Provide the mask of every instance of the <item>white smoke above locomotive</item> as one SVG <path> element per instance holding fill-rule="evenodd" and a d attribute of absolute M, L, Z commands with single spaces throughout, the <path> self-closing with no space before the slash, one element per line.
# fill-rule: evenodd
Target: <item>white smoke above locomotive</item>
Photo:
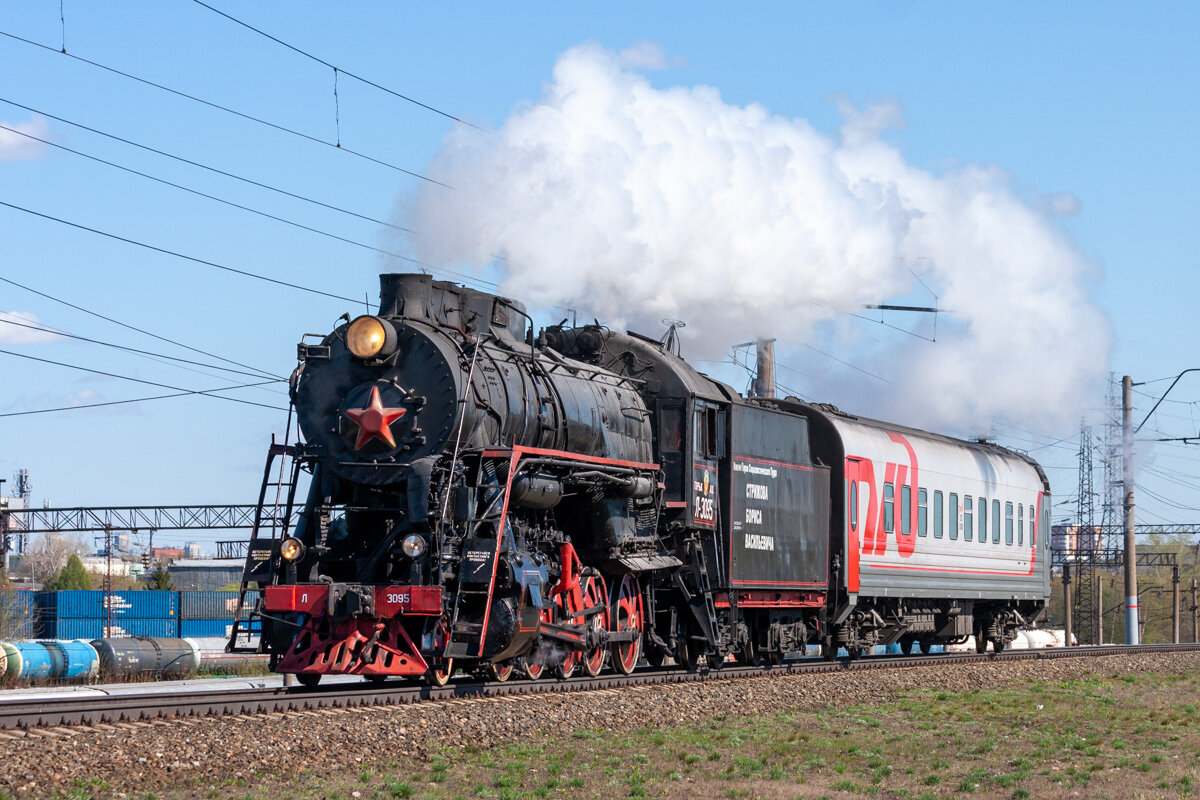
<path fill-rule="evenodd" d="M 644 47 L 629 58 L 587 43 L 562 54 L 540 100 L 516 110 L 496 133 L 458 128 L 426 171 L 456 190 L 427 187 L 405 211 L 405 223 L 423 233 L 413 241 L 427 264 L 481 267 L 502 253 L 506 273 L 501 292 L 536 306 L 572 305 L 610 324 L 658 334 L 664 318 L 685 319 L 685 356 L 724 357 L 730 344 L 759 335 L 778 336 L 784 363 L 804 363 L 805 378 L 779 374 L 810 397 L 917 425 L 976 430 L 999 417 L 1047 426 L 1074 420 L 1106 378 L 1111 326 L 1087 296 L 1087 281 L 1099 273 L 1055 226 L 1052 214 L 1073 211 L 1072 198 L 1056 195 L 1024 201 L 1005 172 L 993 166 L 964 165 L 937 174 L 912 166 L 880 133 L 904 121 L 894 103 L 843 112 L 844 125 L 836 137 L 817 131 L 804 120 L 775 116 L 759 105 L 730 106 L 712 86 L 656 88 L 636 68 L 652 64 Z M 925 291 L 922 283 L 938 294 L 940 308 L 936 343 L 859 324 L 849 313 L 863 313 L 863 306 Z M 802 343 L 818 345 L 860 368 L 856 370 L 799 348 Z"/>

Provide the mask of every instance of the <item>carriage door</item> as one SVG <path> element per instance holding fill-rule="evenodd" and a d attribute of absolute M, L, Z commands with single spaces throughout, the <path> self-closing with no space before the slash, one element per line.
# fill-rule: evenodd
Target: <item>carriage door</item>
<path fill-rule="evenodd" d="M 849 592 L 858 592 L 860 588 L 860 553 L 873 549 L 876 531 L 876 504 L 873 465 L 871 461 L 854 457 L 847 457 L 845 464 L 844 529 L 845 533 L 844 548 L 846 571 L 846 587 Z"/>
<path fill-rule="evenodd" d="M 718 509 L 718 461 L 724 455 L 725 417 L 724 411 L 714 404 L 698 400 L 694 404 L 691 442 L 692 446 L 692 481 L 691 502 L 692 524 L 716 530 Z"/>

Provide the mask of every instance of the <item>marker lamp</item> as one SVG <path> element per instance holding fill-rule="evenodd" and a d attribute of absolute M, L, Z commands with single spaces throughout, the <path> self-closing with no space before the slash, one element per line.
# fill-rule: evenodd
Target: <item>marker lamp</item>
<path fill-rule="evenodd" d="M 402 553 L 411 558 L 418 558 L 425 554 L 428 546 L 426 539 L 422 536 L 414 533 L 404 537 L 401 544 Z"/>
<path fill-rule="evenodd" d="M 306 550 L 305 546 L 298 538 L 292 537 L 287 537 L 281 542 L 280 549 L 280 555 L 285 561 L 292 562 L 296 561 L 302 558 Z"/>
<path fill-rule="evenodd" d="M 351 322 L 346 333 L 346 343 L 353 356 L 363 359 L 388 356 L 396 350 L 396 330 L 388 323 L 375 316 L 360 316 Z"/>

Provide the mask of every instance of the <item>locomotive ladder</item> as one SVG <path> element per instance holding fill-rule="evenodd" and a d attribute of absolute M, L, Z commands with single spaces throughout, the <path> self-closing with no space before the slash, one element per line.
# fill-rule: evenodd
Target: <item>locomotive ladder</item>
<path fill-rule="evenodd" d="M 261 588 L 267 575 L 263 571 L 269 569 L 269 582 L 278 583 L 279 575 L 272 567 L 277 556 L 279 542 L 287 535 L 292 514 L 301 461 L 295 458 L 295 446 L 276 442 L 272 435 L 250 539 L 247 544 L 246 558 L 226 652 L 264 652 L 264 644 L 261 640 L 257 646 L 249 646 L 252 624 L 259 607 L 246 610 L 246 596 L 249 582 L 257 582 Z M 278 457 L 279 463 L 276 469 L 275 461 Z"/>
<path fill-rule="evenodd" d="M 482 648 L 482 639 L 486 629 L 482 622 L 472 622 L 460 619 L 460 615 L 464 601 L 482 600 L 482 608 L 490 608 L 494 585 L 491 581 L 481 584 L 479 589 L 469 588 L 463 583 L 460 570 L 459 582 L 449 628 L 448 640 L 443 652 L 444 658 L 477 658 Z M 474 532 L 487 522 L 494 522 L 496 527 L 495 534 L 499 540 L 502 536 L 502 515 L 492 512 L 480 517 L 471 519 L 468 530 Z M 505 489 L 504 484 L 484 484 L 477 487 L 481 489 Z M 498 559 L 502 542 L 498 541 L 494 558 Z M 465 559 L 466 553 L 459 554 Z M 494 564 L 493 570 L 499 566 Z"/>

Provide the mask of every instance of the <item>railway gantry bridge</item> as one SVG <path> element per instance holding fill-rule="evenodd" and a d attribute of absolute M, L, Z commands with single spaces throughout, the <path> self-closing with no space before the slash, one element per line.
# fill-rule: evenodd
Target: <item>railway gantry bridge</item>
<path fill-rule="evenodd" d="M 78 507 L 3 509 L 0 513 L 0 534 L 3 538 L 5 552 L 11 549 L 11 537 L 16 536 L 25 537 L 38 533 L 110 533 L 118 531 L 225 530 L 253 529 L 256 505 L 160 505 L 151 506 Z M 236 558 L 245 556 L 245 540 L 217 541 L 217 558 Z"/>

